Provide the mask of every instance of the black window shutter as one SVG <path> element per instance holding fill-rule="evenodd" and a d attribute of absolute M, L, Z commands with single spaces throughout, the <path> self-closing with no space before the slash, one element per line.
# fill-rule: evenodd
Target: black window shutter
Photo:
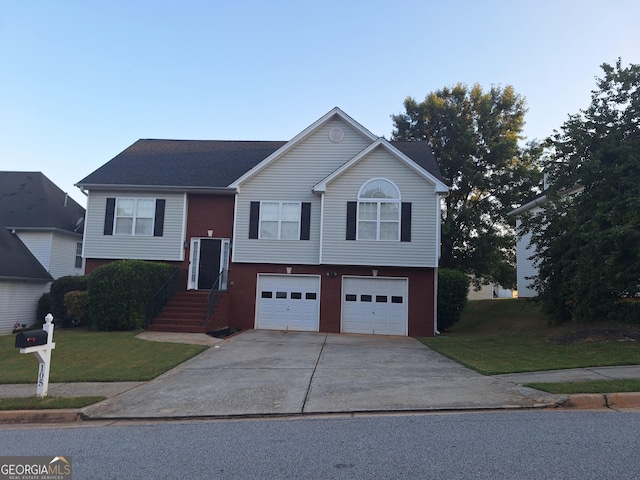
<path fill-rule="evenodd" d="M 347 217 L 346 240 L 356 240 L 356 226 L 357 206 L 357 202 L 347 202 Z"/>
<path fill-rule="evenodd" d="M 310 240 L 310 223 L 311 203 L 303 202 L 301 205 L 301 215 L 300 236 L 300 240 Z"/>
<path fill-rule="evenodd" d="M 411 203 L 407 202 L 403 202 L 401 206 L 401 242 L 411 242 Z"/>
<path fill-rule="evenodd" d="M 163 237 L 163 232 L 165 209 L 165 205 L 166 201 L 163 199 L 156 199 L 156 203 L 154 223 L 154 236 L 159 237 Z"/>
<path fill-rule="evenodd" d="M 259 218 L 260 206 L 260 202 L 250 202 L 250 214 L 249 237 L 251 239 L 258 239 Z"/>
<path fill-rule="evenodd" d="M 104 225 L 104 235 L 113 235 L 114 220 L 115 206 L 115 198 L 106 198 L 106 209 Z"/>

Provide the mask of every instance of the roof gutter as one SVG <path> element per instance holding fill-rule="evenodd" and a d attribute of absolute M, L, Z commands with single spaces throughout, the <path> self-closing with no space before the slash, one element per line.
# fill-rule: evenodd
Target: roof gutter
<path fill-rule="evenodd" d="M 527 211 L 545 202 L 547 197 L 544 195 L 533 200 L 507 213 L 507 216 L 513 216 L 518 215 Z"/>
<path fill-rule="evenodd" d="M 507 213 L 507 216 L 511 216 L 518 215 L 544 203 L 547 199 L 547 195 L 542 195 L 534 199 Z M 570 195 L 580 191 L 585 188 L 582 186 L 575 186 L 559 192 L 561 196 Z"/>
<path fill-rule="evenodd" d="M 233 195 L 238 190 L 234 187 L 215 187 L 193 186 L 178 186 L 156 185 L 148 185 L 96 184 L 74 184 L 84 192 L 94 190 L 123 191 L 151 191 L 155 192 L 162 191 L 166 191 L 180 193 L 202 193 L 228 195 Z"/>

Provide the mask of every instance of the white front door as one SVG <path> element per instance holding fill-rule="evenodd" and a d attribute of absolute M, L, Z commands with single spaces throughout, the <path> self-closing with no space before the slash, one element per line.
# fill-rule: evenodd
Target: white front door
<path fill-rule="evenodd" d="M 320 281 L 320 276 L 304 275 L 287 275 L 257 274 L 256 329 L 290 330 L 297 331 L 319 331 Z"/>
<path fill-rule="evenodd" d="M 404 278 L 376 277 L 343 277 L 342 294 L 342 333 L 356 333 L 406 336 L 408 332 L 408 279 Z"/>

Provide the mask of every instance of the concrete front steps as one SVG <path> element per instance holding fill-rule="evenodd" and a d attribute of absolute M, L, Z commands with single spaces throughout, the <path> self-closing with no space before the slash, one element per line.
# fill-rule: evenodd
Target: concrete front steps
<path fill-rule="evenodd" d="M 227 293 L 223 292 L 217 302 L 212 316 L 207 327 L 206 321 L 208 290 L 178 292 L 172 297 L 160 313 L 146 329 L 150 331 L 193 333 L 207 333 L 222 329 L 228 325 L 227 316 L 229 299 Z"/>

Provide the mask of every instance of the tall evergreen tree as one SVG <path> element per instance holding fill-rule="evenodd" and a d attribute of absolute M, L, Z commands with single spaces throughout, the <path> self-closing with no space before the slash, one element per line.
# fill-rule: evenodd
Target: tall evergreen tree
<path fill-rule="evenodd" d="M 541 175 L 538 162 L 541 152 L 540 146 L 534 142 L 521 149 L 518 142 L 523 139 L 522 134 L 526 109 L 525 100 L 510 86 L 503 88 L 493 86 L 487 93 L 477 84 L 470 89 L 465 85 L 459 84 L 451 88 L 447 87 L 429 94 L 421 103 L 409 97 L 404 101 L 405 113 L 391 116 L 394 123 L 393 140 L 428 141 L 437 159 L 441 171 L 451 190 L 442 213 L 442 244 L 441 267 L 462 271 L 486 282 L 496 282 L 508 287 L 515 287 L 515 233 L 506 214 L 530 197 L 540 183 Z"/>

